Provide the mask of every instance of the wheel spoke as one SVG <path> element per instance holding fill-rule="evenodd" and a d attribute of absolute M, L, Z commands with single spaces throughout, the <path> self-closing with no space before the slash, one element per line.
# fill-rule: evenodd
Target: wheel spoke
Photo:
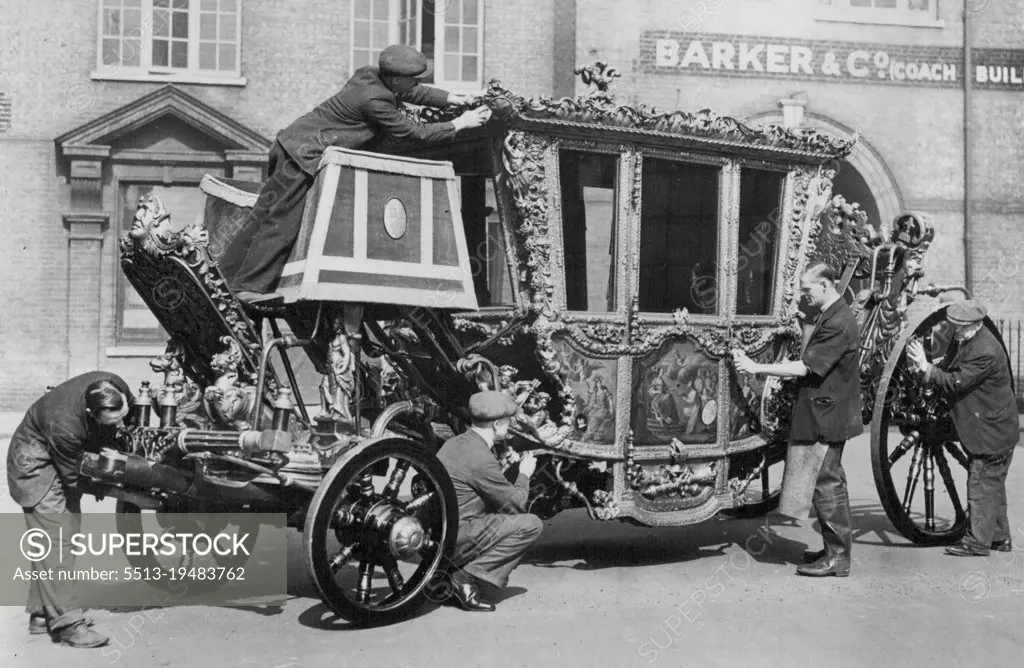
<path fill-rule="evenodd" d="M 913 447 L 917 444 L 921 437 L 920 431 L 914 430 L 904 438 L 901 442 L 893 451 L 889 456 L 888 460 L 891 467 Z"/>
<path fill-rule="evenodd" d="M 372 562 L 362 561 L 359 567 L 359 581 L 356 593 L 357 601 L 362 604 L 368 603 L 371 593 L 372 579 L 375 566 Z"/>
<path fill-rule="evenodd" d="M 382 560 L 382 566 L 385 571 L 386 576 L 393 592 L 395 596 L 400 596 L 405 586 L 405 581 L 399 569 L 397 561 L 389 555 Z"/>
<path fill-rule="evenodd" d="M 929 531 L 935 531 L 935 526 L 934 490 L 935 484 L 934 458 L 933 451 L 939 449 L 930 447 L 925 455 L 924 464 L 925 517 L 925 528 Z"/>
<path fill-rule="evenodd" d="M 945 486 L 951 502 L 954 507 L 955 516 L 957 521 L 964 517 L 965 513 L 953 475 L 947 459 L 941 449 L 936 449 L 935 454 L 936 463 L 939 469 L 939 472 Z"/>
<path fill-rule="evenodd" d="M 359 494 L 363 497 L 371 497 L 374 495 L 374 491 L 372 473 L 366 472 L 361 476 L 358 484 Z"/>
<path fill-rule="evenodd" d="M 906 514 L 910 515 L 913 497 L 917 487 L 922 469 L 924 448 L 921 443 L 917 443 L 914 448 L 914 452 L 907 478 L 907 482 L 903 499 L 903 509 Z"/>
<path fill-rule="evenodd" d="M 945 448 L 949 453 L 965 470 L 969 470 L 969 462 L 968 458 L 957 444 L 950 441 L 947 441 L 944 445 Z"/>
<path fill-rule="evenodd" d="M 359 543 L 354 543 L 345 547 L 336 554 L 330 561 L 328 565 L 332 574 L 336 574 L 351 558 L 355 550 L 359 545 Z"/>
<path fill-rule="evenodd" d="M 429 503 L 436 497 L 436 492 L 430 491 L 415 498 L 406 505 L 406 510 L 411 513 L 415 512 L 426 506 Z"/>
<path fill-rule="evenodd" d="M 394 500 L 397 496 L 399 490 L 412 463 L 407 460 L 399 460 L 396 465 L 391 477 L 383 493 L 384 499 Z"/>

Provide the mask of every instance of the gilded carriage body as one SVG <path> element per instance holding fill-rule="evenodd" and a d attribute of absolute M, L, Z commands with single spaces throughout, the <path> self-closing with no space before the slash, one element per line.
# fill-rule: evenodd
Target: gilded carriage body
<path fill-rule="evenodd" d="M 831 189 L 836 171 L 856 139 L 776 126 L 753 128 L 706 110 L 695 113 L 618 105 L 609 87 L 617 73 L 600 63 L 578 70 L 589 90 L 575 99 L 525 99 L 493 82 L 482 100 L 496 113 L 488 125 L 440 148 L 380 143 L 373 153 L 329 148 L 307 199 L 303 227 L 282 278 L 283 307 L 243 309 L 228 286 L 252 231 L 248 216 L 259 195 L 256 185 L 206 177 L 204 219 L 180 232 L 171 232 L 159 201 L 146 198 L 122 247 L 122 269 L 173 338 L 166 354 L 153 365 L 166 375 L 155 426 L 141 404 L 134 424 L 123 431 L 117 453 L 90 457 L 83 473 L 135 509 L 269 508 L 285 511 L 304 532 L 307 567 L 323 599 L 340 614 L 359 622 L 392 621 L 410 615 L 451 565 L 457 517 L 450 480 L 433 455 L 445 440 L 468 425 L 467 398 L 483 388 L 508 392 L 521 408 L 499 459 L 514 468 L 522 450 L 535 451 L 542 462 L 531 483 L 530 511 L 546 518 L 568 508 L 584 507 L 592 518 L 665 526 L 700 522 L 720 512 L 765 512 L 778 498 L 771 467 L 784 461 L 793 384 L 737 376 L 729 357 L 737 347 L 761 362 L 797 357 L 814 318 L 800 303 L 799 275 L 811 262 L 826 262 L 843 275 L 839 286 L 859 317 L 863 418 L 872 424 L 876 479 L 887 512 L 904 535 L 923 542 L 953 537 L 964 528 L 962 507 L 947 527 L 935 524 L 935 470 L 949 484 L 943 452 L 952 436 L 938 400 L 897 372 L 908 335 L 926 335 L 937 359 L 950 350 L 939 308 L 910 326 L 909 303 L 947 288 L 921 287 L 922 259 L 935 234 L 929 215 L 912 211 L 891 222 L 873 221 Z M 273 364 L 273 352 L 302 347 L 323 376 L 319 415 L 310 416 L 286 354 Z M 896 498 L 891 465 L 912 451 L 911 480 L 924 476 L 925 520 L 910 517 L 914 488 Z M 450 120 L 462 110 L 409 110 L 418 121 Z M 378 567 L 387 577 L 382 593 L 374 582 Z"/>

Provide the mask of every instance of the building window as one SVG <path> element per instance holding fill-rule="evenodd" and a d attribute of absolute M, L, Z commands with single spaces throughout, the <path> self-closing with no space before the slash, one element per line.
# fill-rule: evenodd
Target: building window
<path fill-rule="evenodd" d="M 196 220 L 203 207 L 203 192 L 193 183 L 171 186 L 120 182 L 121 207 L 118 238 L 127 233 L 131 227 L 139 198 L 151 193 L 160 199 L 165 209 L 171 213 L 172 228 L 179 231 Z M 118 278 L 117 321 L 117 345 L 157 344 L 164 343 L 168 336 L 142 297 L 132 286 L 118 266 L 116 273 Z"/>
<path fill-rule="evenodd" d="M 93 77 L 102 79 L 157 80 L 208 83 L 240 83 L 240 38 L 241 0 L 99 0 L 100 30 L 98 49 L 98 65 Z"/>
<path fill-rule="evenodd" d="M 483 34 L 483 13 L 482 0 L 352 0 L 352 70 L 369 65 L 376 66 L 380 52 L 390 44 L 405 44 L 421 50 L 433 64 L 433 75 L 424 81 L 449 90 L 482 88 Z"/>
<path fill-rule="evenodd" d="M 831 20 L 863 23 L 942 27 L 938 15 L 938 0 L 819 0 L 820 8 L 816 17 L 820 20 Z"/>

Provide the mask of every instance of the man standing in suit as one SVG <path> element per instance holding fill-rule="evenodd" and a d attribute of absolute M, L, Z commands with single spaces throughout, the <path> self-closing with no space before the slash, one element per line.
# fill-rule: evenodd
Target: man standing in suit
<path fill-rule="evenodd" d="M 269 306 L 281 301 L 281 296 L 271 292 L 279 279 L 300 230 L 306 194 L 312 185 L 323 153 L 330 146 L 358 149 L 384 137 L 432 143 L 452 141 L 460 130 L 482 126 L 488 119 L 491 112 L 485 107 L 467 111 L 451 122 L 418 124 L 401 112 L 400 102 L 435 107 L 472 102 L 473 96 L 452 94 L 440 89 L 419 85 L 419 79 L 429 75 L 430 69 L 426 56 L 409 46 L 393 45 L 381 51 L 378 68 L 368 66 L 358 69 L 341 90 L 280 132 L 270 152 L 269 175 L 241 232 L 225 252 L 220 264 L 238 298 L 246 303 Z"/>
<path fill-rule="evenodd" d="M 976 301 L 956 302 L 947 309 L 947 321 L 954 326 L 954 338 L 959 346 L 947 368 L 943 369 L 929 362 L 921 340 L 915 340 L 908 345 L 907 356 L 913 366 L 922 373 L 925 382 L 937 388 L 952 400 L 952 418 L 961 442 L 969 457 L 968 496 L 969 529 L 961 542 L 946 548 L 946 553 L 955 556 L 987 556 L 990 550 L 1012 551 L 1005 483 L 1014 450 L 1020 438 L 1017 408 L 1012 386 L 1008 358 L 996 337 L 984 326 L 986 308 Z"/>
<path fill-rule="evenodd" d="M 510 575 L 526 551 L 539 538 L 543 525 L 539 517 L 525 512 L 529 493 L 529 481 L 536 467 L 535 458 L 527 452 L 518 464 L 518 475 L 514 484 L 506 478 L 492 450 L 496 443 L 506 439 L 510 418 L 518 413 L 518 406 L 509 395 L 494 390 L 473 394 L 468 404 L 473 424 L 468 431 L 447 441 L 439 451 L 438 457 L 450 474 L 455 488 L 460 518 L 454 561 L 456 568 L 452 576 L 454 594 L 459 606 L 468 611 L 494 611 L 495 605 L 481 596 L 478 585 L 482 582 L 499 591 L 506 586 Z"/>
<path fill-rule="evenodd" d="M 79 531 L 81 491 L 77 487 L 78 470 L 84 452 L 109 446 L 116 433 L 116 428 L 129 412 L 132 396 L 124 380 L 113 374 L 97 371 L 75 377 L 52 389 L 32 405 L 12 436 L 7 457 L 7 480 L 12 498 L 22 507 L 28 530 L 41 530 L 52 536 L 57 536 L 61 527 Z M 55 581 L 32 580 L 28 606 L 30 634 L 50 633 L 66 645 L 82 648 L 98 647 L 107 643 L 109 638 L 89 628 L 92 624 L 79 609 L 68 607 L 62 600 Z M 70 544 L 66 539 L 61 546 L 63 559 L 54 551 L 41 561 L 33 564 L 33 570 L 54 572 L 73 568 L 74 557 L 70 553 Z"/>
<path fill-rule="evenodd" d="M 858 359 L 860 337 L 854 314 L 836 289 L 837 276 L 832 267 L 819 263 L 808 268 L 801 278 L 801 293 L 820 314 L 799 360 L 770 364 L 755 363 L 741 349 L 733 352 L 736 368 L 743 373 L 760 374 L 799 379 L 799 387 L 793 410 L 790 431 L 790 451 L 787 455 L 787 468 L 791 461 L 807 461 L 817 468 L 811 501 L 821 528 L 824 550 L 804 554 L 805 564 L 797 569 L 798 574 L 815 577 L 828 576 L 847 577 L 850 571 L 852 539 L 852 523 L 846 479 L 841 460 L 845 442 L 863 432 L 860 398 Z M 822 457 L 800 457 L 791 455 L 810 454 L 819 451 Z"/>

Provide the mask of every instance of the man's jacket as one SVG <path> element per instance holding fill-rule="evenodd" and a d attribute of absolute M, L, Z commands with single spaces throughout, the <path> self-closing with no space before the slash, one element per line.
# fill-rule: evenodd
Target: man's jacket
<path fill-rule="evenodd" d="M 109 380 L 132 402 L 132 395 L 123 379 L 112 373 L 94 371 L 72 378 L 51 390 L 33 404 L 12 436 L 7 457 L 7 476 L 9 489 L 13 500 L 26 509 L 33 507 L 44 497 L 57 476 L 65 487 L 73 488 L 77 482 L 79 465 L 85 450 L 97 451 L 101 447 L 111 447 L 116 428 L 112 426 L 101 426 L 86 414 L 85 392 L 88 386 L 99 380 Z"/>
<path fill-rule="evenodd" d="M 525 512 L 529 491 L 529 477 L 520 474 L 513 485 L 503 474 L 500 464 L 482 437 L 471 429 L 466 432 L 448 440 L 438 452 L 438 457 L 449 473 L 455 488 L 461 528 L 487 515 L 496 513 L 517 514 Z"/>
<path fill-rule="evenodd" d="M 1006 354 L 993 334 L 983 326 L 973 337 L 962 343 L 945 370 L 932 366 L 926 375 L 926 381 L 937 387 L 953 400 L 952 417 L 962 444 L 969 453 L 975 455 L 1001 454 L 1011 450 L 1018 442 L 1020 437 L 1017 407 L 1011 384 L 1009 364 Z"/>
<path fill-rule="evenodd" d="M 799 380 L 799 388 L 792 415 L 790 440 L 796 442 L 843 442 L 863 432 L 858 361 L 860 338 L 855 316 L 841 297 L 821 313 L 801 357 L 810 373 Z"/>
<path fill-rule="evenodd" d="M 400 110 L 398 96 L 386 87 L 377 68 L 367 66 L 357 70 L 339 92 L 296 120 L 278 134 L 277 140 L 296 163 L 309 175 L 315 175 L 324 151 L 329 146 L 358 149 L 375 139 L 383 139 L 385 135 L 397 139 L 407 139 L 430 143 L 449 141 L 455 137 L 456 131 L 451 122 L 427 124 L 416 123 Z M 448 93 L 439 89 L 420 85 L 402 96 L 401 101 L 423 106 L 442 107 L 447 103 Z"/>

